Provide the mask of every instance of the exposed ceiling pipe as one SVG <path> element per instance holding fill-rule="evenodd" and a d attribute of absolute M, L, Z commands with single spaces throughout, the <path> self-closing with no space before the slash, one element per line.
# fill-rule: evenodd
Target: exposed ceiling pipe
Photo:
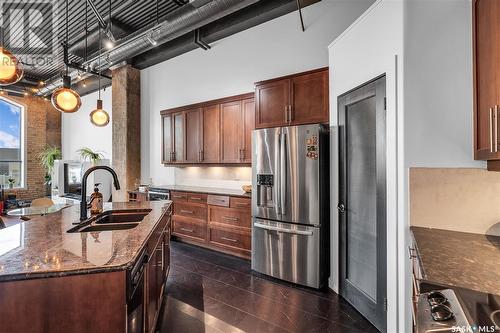
<path fill-rule="evenodd" d="M 156 24 L 146 29 L 134 33 L 120 41 L 114 48 L 106 52 L 101 55 L 101 67 L 97 68 L 98 56 L 84 63 L 84 65 L 90 65 L 93 69 L 107 69 L 115 63 L 138 55 L 155 47 L 151 40 L 153 40 L 160 45 L 201 27 L 220 18 L 235 12 L 243 8 L 259 1 L 259 0 L 195 0 L 171 13 L 165 16 L 163 20 Z"/>
<path fill-rule="evenodd" d="M 85 34 L 81 37 L 69 47 L 69 53 L 77 56 L 84 59 L 85 55 L 85 50 L 87 46 L 87 54 L 92 54 L 97 52 L 99 43 L 98 36 L 98 26 L 90 31 L 88 35 L 86 41 Z M 130 31 L 129 27 L 126 26 L 119 21 L 112 19 L 110 27 L 113 34 L 118 40 L 127 36 Z M 104 45 L 106 42 L 104 40 Z"/>
<path fill-rule="evenodd" d="M 104 71 L 116 64 L 152 49 L 157 45 L 160 45 L 226 16 L 252 4 L 256 3 L 260 0 L 194 0 L 171 13 L 165 16 L 159 23 L 133 33 L 127 37 L 117 42 L 116 46 L 101 55 L 101 65 L 98 69 L 98 65 L 99 56 L 94 57 L 88 61 L 83 63 L 82 67 L 86 68 L 90 68 L 95 71 Z M 38 95 L 47 95 L 61 84 L 61 77 L 56 77 L 47 81 L 45 86 L 39 91 Z M 73 79 L 78 75 L 76 70 L 70 72 L 69 74 Z"/>

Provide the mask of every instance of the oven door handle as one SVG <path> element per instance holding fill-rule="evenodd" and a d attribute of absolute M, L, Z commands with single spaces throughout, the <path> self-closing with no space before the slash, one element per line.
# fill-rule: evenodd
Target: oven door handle
<path fill-rule="evenodd" d="M 258 223 L 254 223 L 254 226 L 258 228 L 267 230 L 280 232 L 292 234 L 303 235 L 308 236 L 312 236 L 313 234 L 313 232 L 312 231 L 308 231 L 294 230 L 276 227 L 270 226 L 264 224 Z"/>

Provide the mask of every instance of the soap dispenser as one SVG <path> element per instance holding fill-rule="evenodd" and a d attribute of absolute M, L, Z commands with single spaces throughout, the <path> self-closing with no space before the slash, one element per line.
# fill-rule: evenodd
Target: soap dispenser
<path fill-rule="evenodd" d="M 90 209 L 91 214 L 98 214 L 103 212 L 103 195 L 99 192 L 99 188 L 97 187 L 101 184 L 100 183 L 96 183 L 98 184 L 95 184 L 94 192 L 91 194 L 90 201 L 91 206 Z"/>

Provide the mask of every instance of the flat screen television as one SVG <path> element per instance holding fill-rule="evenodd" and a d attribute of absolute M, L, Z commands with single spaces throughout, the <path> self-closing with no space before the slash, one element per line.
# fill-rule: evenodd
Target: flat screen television
<path fill-rule="evenodd" d="M 81 163 L 64 163 L 64 191 L 66 196 L 75 197 L 80 197 L 81 195 L 82 183 L 81 185 L 82 179 L 82 169 L 83 167 Z"/>

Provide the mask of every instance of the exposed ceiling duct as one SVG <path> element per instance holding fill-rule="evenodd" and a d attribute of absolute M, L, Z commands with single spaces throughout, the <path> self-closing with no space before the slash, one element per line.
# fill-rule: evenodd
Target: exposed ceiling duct
<path fill-rule="evenodd" d="M 153 48 L 183 35 L 259 1 L 260 0 L 193 0 L 193 1 L 164 16 L 160 22 L 149 27 L 135 32 L 117 42 L 115 47 L 108 51 L 102 53 L 101 58 L 101 65 L 98 69 L 99 56 L 96 56 L 82 65 L 84 67 L 99 71 L 103 71 L 125 60 L 129 59 Z M 36 95 L 46 95 L 61 84 L 61 78 L 57 77 L 47 81 L 45 86 Z M 77 75 L 76 71 L 70 71 L 70 76 L 74 79 Z"/>
<path fill-rule="evenodd" d="M 106 52 L 101 55 L 101 68 L 97 68 L 98 56 L 83 64 L 99 70 L 108 69 L 114 64 L 123 60 L 131 58 L 162 44 L 202 27 L 207 24 L 237 11 L 243 8 L 259 1 L 260 0 L 194 0 L 175 11 L 167 15 L 157 24 L 149 28 L 134 33 L 122 40 L 112 49 Z"/>
<path fill-rule="evenodd" d="M 77 41 L 71 44 L 68 49 L 69 53 L 83 59 L 85 59 L 86 54 L 88 56 L 92 55 L 98 51 L 99 45 L 99 31 L 98 26 L 88 33 L 87 37 L 83 36 Z M 119 21 L 112 19 L 110 24 L 108 24 L 113 35 L 117 40 L 119 40 L 127 36 L 130 32 L 130 28 L 125 25 Z M 106 37 L 104 37 L 103 44 L 106 45 Z"/>

